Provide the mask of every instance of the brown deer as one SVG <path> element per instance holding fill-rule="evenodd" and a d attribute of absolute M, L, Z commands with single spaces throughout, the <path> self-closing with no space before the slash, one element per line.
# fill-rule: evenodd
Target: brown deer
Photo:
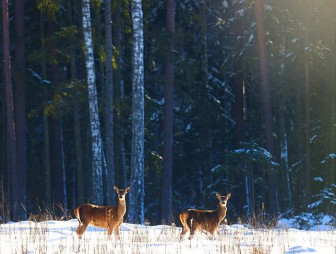
<path fill-rule="evenodd" d="M 195 231 L 200 230 L 204 230 L 210 233 L 213 237 L 218 228 L 220 224 L 224 219 L 226 215 L 227 209 L 227 200 L 231 197 L 231 193 L 227 194 L 226 196 L 222 196 L 216 192 L 216 197 L 218 198 L 219 202 L 218 206 L 216 210 L 208 210 L 188 209 L 184 210 L 180 215 L 180 220 L 182 224 L 183 228 L 182 232 L 180 236 L 181 241 L 183 237 L 190 229 L 189 241 L 193 238 Z"/>
<path fill-rule="evenodd" d="M 119 231 L 119 226 L 123 223 L 123 218 L 126 212 L 126 203 L 125 198 L 126 194 L 130 191 L 130 187 L 126 188 L 125 190 L 119 189 L 114 185 L 114 189 L 118 196 L 118 206 L 99 206 L 91 204 L 83 204 L 79 206 L 74 209 L 74 213 L 79 222 L 79 226 L 76 232 L 80 239 L 89 224 L 98 227 L 107 229 L 108 237 L 110 240 L 113 229 L 117 240 L 120 240 Z"/>

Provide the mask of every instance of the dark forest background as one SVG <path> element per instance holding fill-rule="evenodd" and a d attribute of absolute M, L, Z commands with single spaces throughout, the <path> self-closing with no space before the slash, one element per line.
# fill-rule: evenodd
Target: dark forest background
<path fill-rule="evenodd" d="M 222 194 L 232 193 L 228 208 L 229 220 L 234 221 L 240 218 L 251 218 L 256 214 L 291 216 L 306 213 L 335 215 L 336 205 L 335 189 L 336 133 L 335 109 L 336 91 L 336 0 L 196 0 L 162 1 L 142 0 L 143 15 L 144 55 L 144 217 L 153 224 L 176 221 L 178 213 L 185 207 L 216 208 L 215 190 Z M 9 0 L 9 47 L 11 59 L 13 106 L 15 129 L 15 150 L 11 149 L 8 123 L 8 102 L 4 62 L 0 62 L 1 74 L 0 113 L 0 213 L 3 221 L 23 219 L 43 211 L 71 211 L 78 203 L 93 202 L 91 136 L 80 0 Z M 99 115 L 105 158 L 113 162 L 109 172 L 105 163 L 102 171 L 104 198 L 102 204 L 116 204 L 115 194 L 108 193 L 109 179 L 121 189 L 131 185 L 132 124 L 132 21 L 130 0 L 112 1 L 112 57 L 113 79 L 112 106 L 106 103 L 112 98 L 106 87 L 106 6 L 104 1 L 91 0 L 91 17 Z M 107 141 L 107 133 L 112 130 L 113 143 Z M 167 139 L 172 145 L 170 151 L 163 141 Z M 166 8 L 170 4 L 175 4 L 175 8 Z M 18 204 L 19 209 L 13 209 L 13 204 Z M 113 125 L 108 124 L 112 115 Z M 111 171 L 113 178 L 106 178 Z M 0 45 L 5 45 L 3 36 Z"/>

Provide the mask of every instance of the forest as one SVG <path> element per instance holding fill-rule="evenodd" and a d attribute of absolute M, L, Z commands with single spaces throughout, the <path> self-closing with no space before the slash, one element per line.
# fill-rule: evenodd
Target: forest
<path fill-rule="evenodd" d="M 228 207 L 228 221 L 248 220 L 260 215 L 264 218 L 291 217 L 305 213 L 315 216 L 326 214 L 334 215 L 336 210 L 336 113 L 336 0 L 116 0 L 1 0 L 1 53 L 0 112 L 0 222 L 23 220 L 46 211 L 61 217 L 72 212 L 77 205 L 88 202 L 100 205 L 117 203 L 113 187 L 124 188 L 131 186 L 131 191 L 127 198 L 127 214 L 125 221 L 133 223 L 169 224 L 177 222 L 179 212 L 188 207 L 214 209 L 217 204 L 215 192 L 232 195 Z"/>

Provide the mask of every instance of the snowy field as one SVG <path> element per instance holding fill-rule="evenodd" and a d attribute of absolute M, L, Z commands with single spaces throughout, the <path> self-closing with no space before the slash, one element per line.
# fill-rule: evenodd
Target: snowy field
<path fill-rule="evenodd" d="M 251 253 L 255 254 L 272 253 L 312 253 L 331 254 L 336 253 L 336 233 L 335 228 L 323 226 L 316 226 L 310 230 L 300 230 L 288 227 L 287 220 L 281 221 L 277 229 L 250 229 L 242 225 L 222 226 L 216 239 L 212 240 L 204 233 L 197 233 L 192 241 L 186 238 L 179 243 L 179 235 L 182 228 L 167 226 L 146 226 L 123 223 L 120 229 L 121 241 L 116 241 L 113 234 L 109 241 L 104 230 L 89 226 L 80 241 L 74 232 L 78 226 L 77 219 L 68 221 L 48 221 L 36 223 L 31 221 L 4 224 L 0 224 L 0 254 L 29 253 L 54 253 L 92 253 L 96 254 L 103 253 L 176 253 Z"/>

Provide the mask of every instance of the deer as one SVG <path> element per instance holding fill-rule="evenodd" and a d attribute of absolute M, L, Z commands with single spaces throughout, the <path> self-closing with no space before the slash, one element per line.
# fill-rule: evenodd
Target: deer
<path fill-rule="evenodd" d="M 217 231 L 220 224 L 224 219 L 226 215 L 227 211 L 227 200 L 231 197 L 231 193 L 227 194 L 226 196 L 222 196 L 216 192 L 216 196 L 219 202 L 216 210 L 207 210 L 191 209 L 187 209 L 181 212 L 179 216 L 183 228 L 180 237 L 180 242 L 186 233 L 190 230 L 189 241 L 193 238 L 195 231 L 199 231 L 204 230 L 208 232 L 212 235 L 212 239 Z"/>
<path fill-rule="evenodd" d="M 126 212 L 126 203 L 125 198 L 126 194 L 130 191 L 130 187 L 127 187 L 124 191 L 123 189 L 119 189 L 114 185 L 114 189 L 118 196 L 118 202 L 117 206 L 100 206 L 92 204 L 82 204 L 74 209 L 74 213 L 79 223 L 79 227 L 76 231 L 78 237 L 80 240 L 87 227 L 90 224 L 96 227 L 105 228 L 107 229 L 108 239 L 111 239 L 111 236 L 113 229 L 117 240 L 120 240 L 119 232 L 119 228 L 123 221 L 123 218 Z"/>

